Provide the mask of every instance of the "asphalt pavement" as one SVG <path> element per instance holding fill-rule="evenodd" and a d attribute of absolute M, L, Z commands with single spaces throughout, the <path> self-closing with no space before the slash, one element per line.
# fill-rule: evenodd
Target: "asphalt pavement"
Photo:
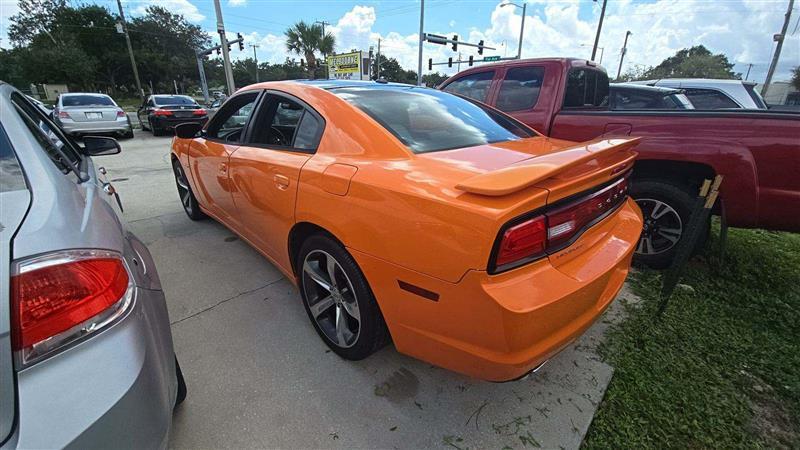
<path fill-rule="evenodd" d="M 620 309 L 616 306 L 585 335 L 552 360 L 537 373 L 521 381 L 497 384 L 471 379 L 399 354 L 391 345 L 360 362 L 345 361 L 329 351 L 310 325 L 296 288 L 252 248 L 214 220 L 194 222 L 187 218 L 179 201 L 169 159 L 170 137 L 154 137 L 137 129 L 135 139 L 121 141 L 122 154 L 95 158 L 96 164 L 107 168 L 108 176 L 120 194 L 129 227 L 151 248 L 167 298 L 175 346 L 188 386 L 188 398 L 176 411 L 169 446 L 175 448 L 443 448 L 492 448 L 540 446 L 546 448 L 578 448 L 614 371 L 597 356 L 594 349 L 610 319 Z"/>

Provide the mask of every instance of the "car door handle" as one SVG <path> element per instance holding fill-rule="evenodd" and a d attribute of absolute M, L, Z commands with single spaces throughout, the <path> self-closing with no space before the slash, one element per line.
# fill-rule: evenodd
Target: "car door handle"
<path fill-rule="evenodd" d="M 220 163 L 219 168 L 220 175 L 221 174 L 225 174 L 227 171 L 227 164 L 225 163 Z"/>
<path fill-rule="evenodd" d="M 274 179 L 275 183 L 279 189 L 285 189 L 289 187 L 289 182 L 290 184 L 289 178 L 283 175 L 277 174 L 274 177 Z"/>

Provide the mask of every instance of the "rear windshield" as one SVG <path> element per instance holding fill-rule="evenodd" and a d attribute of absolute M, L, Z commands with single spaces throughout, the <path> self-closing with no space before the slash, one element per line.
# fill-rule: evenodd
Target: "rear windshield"
<path fill-rule="evenodd" d="M 155 96 L 154 99 L 156 105 L 194 105 L 197 103 L 189 97 L 183 96 Z"/>
<path fill-rule="evenodd" d="M 534 132 L 521 124 L 479 104 L 461 97 L 437 90 L 407 86 L 393 86 L 385 88 L 369 88 L 353 87 L 332 89 L 332 92 L 361 109 L 390 132 L 415 153 L 424 153 L 519 139 L 534 136 Z"/>
<path fill-rule="evenodd" d="M 64 95 L 61 101 L 62 105 L 66 107 L 77 106 L 116 106 L 110 97 L 103 95 Z"/>

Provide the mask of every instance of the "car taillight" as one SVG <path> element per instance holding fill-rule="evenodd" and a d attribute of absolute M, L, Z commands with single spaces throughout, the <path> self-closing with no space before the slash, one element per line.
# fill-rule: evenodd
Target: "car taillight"
<path fill-rule="evenodd" d="M 201 108 L 201 109 L 194 110 L 193 115 L 199 116 L 203 116 L 207 115 L 207 111 L 206 110 Z"/>
<path fill-rule="evenodd" d="M 173 115 L 172 111 L 168 110 L 158 109 L 156 109 L 153 111 L 153 115 L 156 116 L 171 116 Z"/>
<path fill-rule="evenodd" d="M 11 280 L 12 335 L 13 349 L 19 353 L 23 365 L 39 359 L 52 351 L 86 335 L 98 331 L 118 317 L 126 310 L 131 300 L 131 279 L 124 261 L 118 253 L 100 250 L 77 250 L 56 253 L 14 264 Z"/>
<path fill-rule="evenodd" d="M 119 110 L 118 112 L 117 110 L 116 117 L 119 118 L 125 118 L 126 116 L 125 112 L 123 110 Z"/>
<path fill-rule="evenodd" d="M 513 268 L 559 250 L 568 245 L 588 227 L 608 214 L 625 200 L 628 190 L 627 176 L 601 189 L 564 204 L 545 210 L 542 214 L 506 228 L 502 231 L 495 253 L 494 259 L 489 268 L 490 274 Z"/>
<path fill-rule="evenodd" d="M 65 111 L 59 111 L 58 113 L 58 117 L 64 119 L 71 119 L 71 116 Z"/>

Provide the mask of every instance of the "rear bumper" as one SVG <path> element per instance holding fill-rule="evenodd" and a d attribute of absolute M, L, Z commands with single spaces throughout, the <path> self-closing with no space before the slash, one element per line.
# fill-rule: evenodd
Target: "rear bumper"
<path fill-rule="evenodd" d="M 579 337 L 605 310 L 621 288 L 628 273 L 632 255 L 641 232 L 642 220 L 640 210 L 629 198 L 619 210 L 596 225 L 568 248 L 556 255 L 498 275 L 489 275 L 484 271 L 471 270 L 457 283 L 453 284 L 418 273 L 356 251 L 352 252 L 373 288 L 398 351 L 449 369 L 485 380 L 504 381 L 516 379 L 536 368 Z M 433 301 L 399 288 L 399 280 L 439 294 L 438 301 Z"/>
<path fill-rule="evenodd" d="M 66 121 L 61 121 L 59 122 L 62 128 L 66 133 L 73 134 L 106 133 L 125 133 L 131 131 L 132 128 L 128 120 L 110 121 L 82 122 Z"/>

